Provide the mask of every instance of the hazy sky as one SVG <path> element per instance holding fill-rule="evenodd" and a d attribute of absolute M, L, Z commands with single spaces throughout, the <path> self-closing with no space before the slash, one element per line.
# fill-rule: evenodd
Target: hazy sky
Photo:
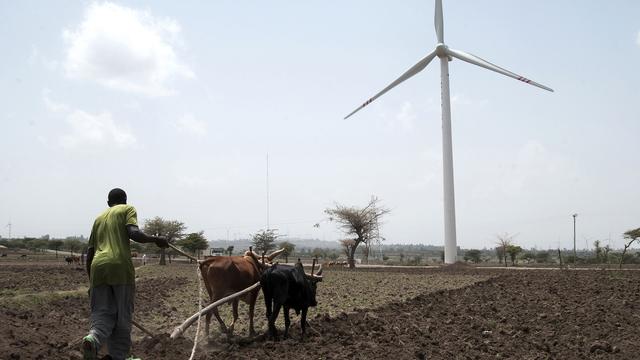
<path fill-rule="evenodd" d="M 443 209 L 439 65 L 437 61 L 348 120 L 342 118 L 430 52 L 436 43 L 433 21 L 433 1 L 225 1 L 188 3 L 171 1 L 89 2 L 0 1 L 0 46 L 0 233 L 6 238 L 10 221 L 14 236 L 88 236 L 94 217 L 105 208 L 107 191 L 116 186 L 125 189 L 141 220 L 157 216 L 184 221 L 190 231 L 204 230 L 208 239 L 245 237 L 267 226 L 267 153 L 269 158 L 270 226 L 284 234 L 336 241 L 341 235 L 322 212 L 335 203 L 364 206 L 373 194 L 392 210 L 381 229 L 388 243 L 443 244 Z M 526 247 L 573 247 L 573 213 L 577 213 L 577 240 L 579 249 L 599 238 L 620 247 L 622 232 L 640 226 L 640 1 L 577 1 L 444 0 L 445 43 L 455 49 L 464 50 L 553 88 L 554 94 L 454 59 L 450 67 L 458 245 L 465 248 L 494 246 L 496 233 L 518 234 L 515 242 Z"/>

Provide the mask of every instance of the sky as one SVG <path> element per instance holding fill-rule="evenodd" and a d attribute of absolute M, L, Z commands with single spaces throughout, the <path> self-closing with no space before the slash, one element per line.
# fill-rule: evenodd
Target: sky
<path fill-rule="evenodd" d="M 380 229 L 388 244 L 444 244 L 440 75 L 438 60 L 346 121 L 342 118 L 431 52 L 436 44 L 433 1 L 295 1 L 238 1 L 182 2 L 168 1 L 80 2 L 0 1 L 0 46 L 0 235 L 17 237 L 89 235 L 94 218 L 105 209 L 108 190 L 121 186 L 137 209 L 140 222 L 156 216 L 183 221 L 190 231 L 203 231 L 209 240 L 243 238 L 269 226 L 283 235 L 334 241 L 344 237 L 322 211 L 338 204 L 362 207 L 375 195 L 390 211 Z M 553 94 L 458 60 L 449 62 L 458 247 L 468 248 L 494 247 L 497 235 L 509 233 L 521 247 L 573 248 L 573 214 L 576 213 L 577 248 L 591 247 L 595 240 L 621 248 L 623 232 L 640 226 L 640 70 L 640 1 L 572 1 L 444 0 L 444 42 L 452 48 L 469 52 L 554 89 Z"/>

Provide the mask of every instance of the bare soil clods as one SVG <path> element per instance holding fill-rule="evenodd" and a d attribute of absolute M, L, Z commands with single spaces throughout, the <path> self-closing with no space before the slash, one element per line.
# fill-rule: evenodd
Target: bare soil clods
<path fill-rule="evenodd" d="M 406 359 L 637 359 L 640 348 L 638 325 L 640 318 L 640 273 L 633 271 L 564 271 L 552 270 L 504 271 L 458 267 L 442 269 L 327 270 L 318 294 L 319 306 L 310 313 L 310 328 L 304 341 L 300 341 L 299 318 L 293 315 L 291 338 L 277 342 L 262 339 L 246 342 L 246 306 L 241 306 L 240 318 L 236 326 L 237 337 L 229 342 L 218 331 L 214 320 L 210 342 L 198 344 L 197 359 L 227 358 L 232 359 L 380 359 L 392 357 Z M 86 294 L 86 275 L 69 267 L 55 266 L 2 266 L 0 301 L 0 359 L 78 359 L 79 353 L 73 344 L 88 330 L 88 300 Z M 184 338 L 170 341 L 167 334 L 186 317 L 197 310 L 197 283 L 191 267 L 174 266 L 170 270 L 150 267 L 139 272 L 136 295 L 136 319 L 159 336 L 149 337 L 134 329 L 133 354 L 144 359 L 187 359 L 191 352 L 195 324 Z M 260 297 L 256 309 L 256 330 L 265 329 L 264 306 Z M 52 291 L 63 292 L 53 297 L 46 294 Z"/>

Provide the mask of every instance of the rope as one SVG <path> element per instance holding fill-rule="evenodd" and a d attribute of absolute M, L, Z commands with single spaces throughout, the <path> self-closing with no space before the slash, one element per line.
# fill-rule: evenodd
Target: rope
<path fill-rule="evenodd" d="M 193 346 L 189 360 L 193 360 L 195 355 L 195 351 L 197 346 L 200 329 L 201 322 L 202 298 L 202 284 L 201 273 L 199 267 L 196 267 L 198 284 L 198 304 L 199 306 L 198 311 L 198 315 L 196 333 L 193 342 Z"/>

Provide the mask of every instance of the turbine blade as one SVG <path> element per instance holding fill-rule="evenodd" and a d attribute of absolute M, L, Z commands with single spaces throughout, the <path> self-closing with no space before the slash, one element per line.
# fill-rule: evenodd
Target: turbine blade
<path fill-rule="evenodd" d="M 461 60 L 496 72 L 515 79 L 551 92 L 555 91 L 548 87 L 531 80 L 507 70 L 471 54 L 461 51 L 449 48 L 446 50 L 447 54 L 451 56 Z"/>
<path fill-rule="evenodd" d="M 420 72 L 431 62 L 436 55 L 434 50 L 433 51 L 417 63 L 389 85 L 382 90 L 348 115 L 344 119 L 348 118 L 363 108 L 368 105 L 391 89 Z"/>
<path fill-rule="evenodd" d="M 437 36 L 437 39 L 439 43 L 444 43 L 444 34 L 443 19 L 442 0 L 435 0 L 435 1 L 434 23 Z"/>

